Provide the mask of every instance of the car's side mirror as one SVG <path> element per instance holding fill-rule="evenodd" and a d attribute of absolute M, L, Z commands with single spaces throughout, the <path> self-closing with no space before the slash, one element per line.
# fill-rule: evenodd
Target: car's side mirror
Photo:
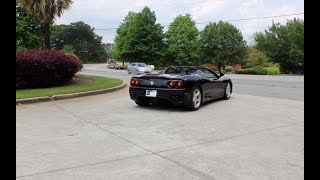
<path fill-rule="evenodd" d="M 224 73 L 220 72 L 220 77 L 224 75 Z"/>

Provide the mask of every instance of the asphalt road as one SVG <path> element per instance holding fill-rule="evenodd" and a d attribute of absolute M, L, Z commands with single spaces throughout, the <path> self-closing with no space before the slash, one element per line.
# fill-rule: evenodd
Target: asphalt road
<path fill-rule="evenodd" d="M 16 179 L 138 179 L 210 179 L 214 180 L 249 179 L 269 180 L 274 179 L 304 179 L 304 101 L 287 98 L 280 94 L 281 98 L 256 95 L 240 94 L 239 90 L 233 94 L 229 100 L 222 100 L 206 103 L 197 111 L 192 112 L 186 111 L 182 108 L 174 108 L 162 106 L 138 107 L 129 97 L 128 87 L 115 92 L 77 98 L 16 106 Z M 233 78 L 235 83 L 239 82 L 239 86 L 259 86 L 258 91 L 252 93 L 261 93 L 259 83 L 266 87 L 274 82 L 281 81 L 284 89 L 288 89 L 298 85 L 303 81 L 303 77 L 273 76 L 238 76 Z M 98 65 L 92 65 L 93 70 L 85 70 L 81 73 L 102 75 L 116 77 L 129 81 L 130 76 L 123 72 L 115 70 L 104 70 Z M 264 80 L 273 82 L 258 82 Z"/>
<path fill-rule="evenodd" d="M 253 95 L 267 97 L 274 97 L 286 99 L 300 100 L 304 101 L 304 76 L 268 76 L 250 75 L 226 74 L 232 79 L 234 86 L 233 91 L 234 93 L 243 94 Z M 129 82 L 132 75 L 127 73 L 125 70 L 121 70 L 107 69 L 105 64 L 88 64 L 84 66 L 84 70 L 80 73 L 96 75 L 119 78 L 127 82 Z"/>

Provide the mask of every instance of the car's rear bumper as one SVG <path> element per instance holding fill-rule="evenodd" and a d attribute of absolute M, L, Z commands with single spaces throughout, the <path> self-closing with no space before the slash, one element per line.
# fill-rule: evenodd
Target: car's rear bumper
<path fill-rule="evenodd" d="M 136 87 L 130 86 L 129 91 L 130 98 L 135 101 L 145 101 L 154 102 L 163 101 L 163 100 L 171 102 L 173 105 L 178 106 L 187 106 L 190 101 L 190 95 L 188 90 L 184 89 L 172 89 L 160 88 L 156 88 Z M 146 90 L 157 90 L 157 96 L 155 97 L 146 97 Z"/>

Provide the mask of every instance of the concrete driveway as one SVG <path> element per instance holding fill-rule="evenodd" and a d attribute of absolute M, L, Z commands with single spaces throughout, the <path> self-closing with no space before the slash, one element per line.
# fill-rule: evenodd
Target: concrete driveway
<path fill-rule="evenodd" d="M 180 108 L 172 108 L 164 106 L 156 107 L 138 107 L 129 97 L 127 88 L 115 92 L 91 96 L 57 101 L 16 106 L 16 173 L 17 179 L 159 179 L 242 179 L 246 180 L 294 179 L 304 179 L 304 101 L 298 100 L 265 97 L 234 93 L 228 101 L 216 101 L 205 104 L 197 111 L 191 113 Z"/>

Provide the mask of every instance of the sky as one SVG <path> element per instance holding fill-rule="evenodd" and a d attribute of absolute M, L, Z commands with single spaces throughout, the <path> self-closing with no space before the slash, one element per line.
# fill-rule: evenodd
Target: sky
<path fill-rule="evenodd" d="M 129 11 L 139 12 L 146 6 L 156 13 L 157 22 L 164 26 L 164 31 L 166 31 L 170 23 L 179 15 L 184 15 L 188 12 L 196 23 L 197 28 L 201 31 L 208 22 L 215 22 L 220 20 L 227 21 L 236 26 L 242 33 L 245 39 L 249 44 L 253 42 L 252 35 L 256 32 L 260 32 L 265 30 L 274 22 L 284 23 L 289 19 L 297 18 L 304 19 L 304 0 L 160 0 L 104 0 L 74 0 L 73 4 L 70 9 L 66 10 L 62 16 L 56 19 L 56 24 L 68 24 L 79 21 L 82 21 L 95 28 L 95 34 L 103 37 L 102 41 L 105 43 L 113 43 L 116 33 L 116 29 L 121 23 Z M 269 17 L 271 16 L 283 16 L 281 17 Z M 249 20 L 239 20 L 241 19 L 251 19 Z M 290 15 L 292 14 L 299 14 L 297 15 Z"/>

